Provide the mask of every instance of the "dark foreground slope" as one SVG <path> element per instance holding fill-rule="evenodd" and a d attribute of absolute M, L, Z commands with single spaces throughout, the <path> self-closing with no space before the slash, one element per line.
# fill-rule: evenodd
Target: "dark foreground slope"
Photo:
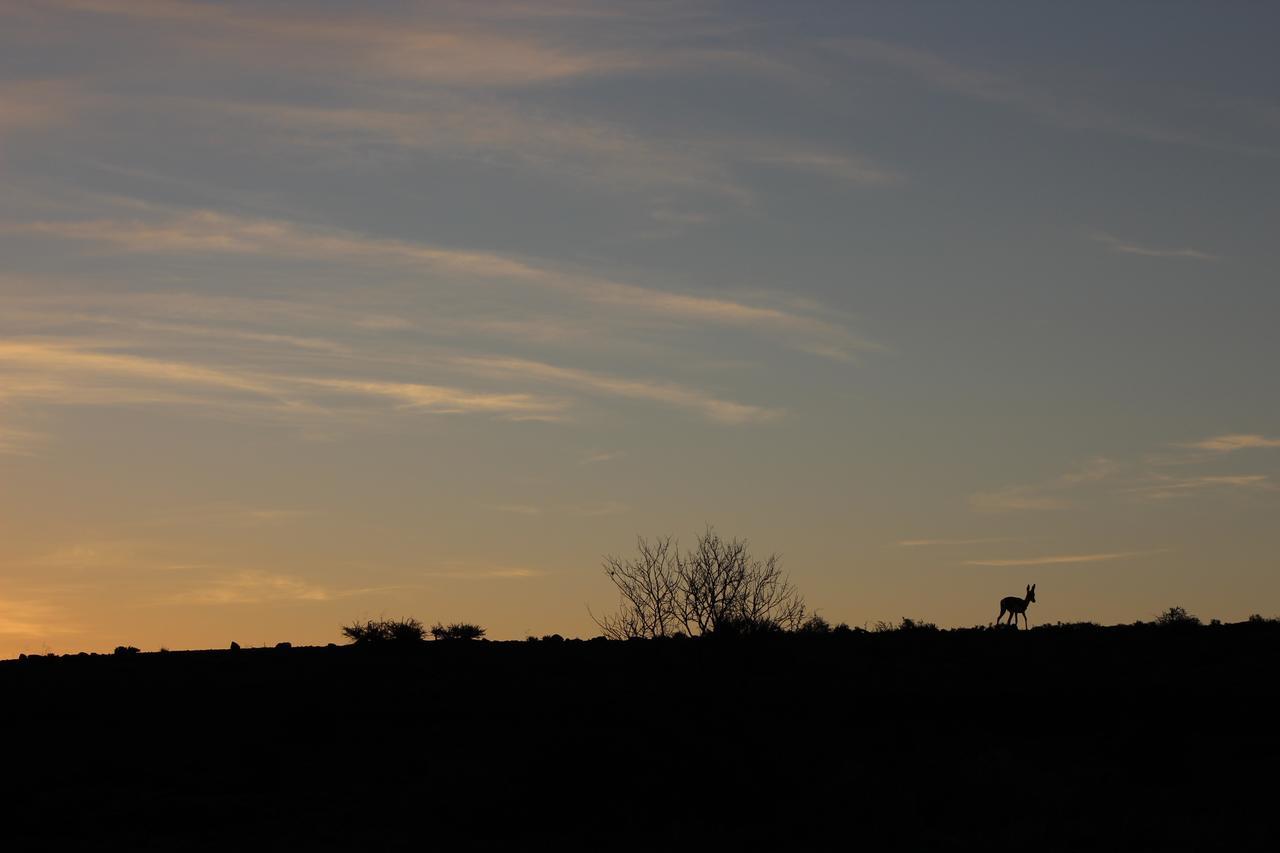
<path fill-rule="evenodd" d="M 433 643 L 401 654 L 334 648 L 43 658 L 0 663 L 0 693 L 9 719 L 0 794 L 5 849 L 82 849 L 116 841 L 131 849 L 350 849 L 503 848 L 549 841 L 553 849 L 684 849 L 729 843 L 751 849 L 805 845 L 906 849 L 966 849 L 972 845 L 1060 849 L 1261 849 L 1280 836 L 1274 802 L 1280 743 L 1275 721 L 1280 626 L 1263 623 L 1182 630 L 1147 627 L 792 636 L 744 641 Z"/>

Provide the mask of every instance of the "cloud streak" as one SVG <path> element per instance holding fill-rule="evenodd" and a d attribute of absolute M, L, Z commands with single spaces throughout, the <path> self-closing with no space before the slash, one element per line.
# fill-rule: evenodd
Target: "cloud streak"
<path fill-rule="evenodd" d="M 310 419 L 327 412 L 334 401 L 353 398 L 374 398 L 392 403 L 397 409 L 442 414 L 479 414 L 511 419 L 555 419 L 563 416 L 569 404 L 564 400 L 525 393 L 490 393 L 434 384 L 288 375 L 207 367 L 183 362 L 96 351 L 69 344 L 0 340 L 0 376 L 4 376 L 3 400 L 33 400 L 56 405 L 116 405 L 134 403 L 219 406 L 232 409 L 262 409 L 280 416 L 295 416 Z M 103 377 L 117 380 L 117 385 L 102 381 Z"/>
<path fill-rule="evenodd" d="M 57 80 L 26 80 L 22 81 L 0 81 L 0 142 L 8 135 L 23 131 L 41 131 L 64 125 L 75 113 L 82 104 L 83 97 L 78 87 L 69 81 Z"/>
<path fill-rule="evenodd" d="M 586 465 L 597 464 L 616 460 L 624 457 L 627 455 L 626 451 L 593 451 L 585 454 L 579 461 L 580 464 Z"/>
<path fill-rule="evenodd" d="M 1208 451 L 1218 454 L 1232 453 L 1236 451 L 1250 449 L 1271 449 L 1280 448 L 1280 438 L 1273 438 L 1257 434 L 1224 434 L 1203 439 L 1199 441 L 1179 444 L 1176 446 L 1199 450 Z"/>
<path fill-rule="evenodd" d="M 385 106 L 369 105 L 301 106 L 284 103 L 178 101 L 170 107 L 201 114 L 217 113 L 265 132 L 265 140 L 287 146 L 293 157 L 305 152 L 323 161 L 335 155 L 356 164 L 368 161 L 370 149 L 386 152 L 417 152 L 496 163 L 595 186 L 633 192 L 638 189 L 700 193 L 744 206 L 753 204 L 754 196 L 732 173 L 732 148 L 703 141 L 664 139 L 639 135 L 603 121 L 538 112 L 497 100 L 435 93 L 415 96 L 411 103 Z M 849 181 L 877 184 L 875 167 L 831 157 L 828 169 L 843 168 Z"/>
<path fill-rule="evenodd" d="M 992 537 L 994 538 L 946 539 L 917 539 L 901 540 L 896 543 L 898 546 L 911 548 L 924 547 L 965 546 L 969 545 L 1008 542 L 1017 541 L 1006 538 Z"/>
<path fill-rule="evenodd" d="M 1245 145 L 1197 131 L 1185 130 L 1135 116 L 1132 111 L 1107 106 L 1102 97 L 1069 95 L 1027 83 L 1010 75 L 964 65 L 927 50 L 868 38 L 855 37 L 830 41 L 832 47 L 856 62 L 909 76 L 933 89 L 976 101 L 1011 108 L 1046 124 L 1069 130 L 1109 133 L 1162 144 L 1183 145 L 1236 153 L 1273 156 L 1277 153 L 1273 147 Z"/>
<path fill-rule="evenodd" d="M 1152 258 L 1160 258 L 1187 259 L 1203 261 L 1210 261 L 1219 260 L 1219 256 L 1206 252 L 1189 248 L 1158 248 L 1140 245 L 1130 242 L 1123 241 L 1106 233 L 1096 233 L 1091 235 L 1094 240 L 1108 246 L 1113 252 Z"/>
<path fill-rule="evenodd" d="M 984 512 L 1005 512 L 1062 510 L 1071 508 L 1075 504 L 1065 495 L 1078 487 L 1101 482 L 1114 476 L 1121 467 L 1114 461 L 1105 457 L 1093 457 L 1074 469 L 1043 483 L 1032 485 L 1012 485 L 993 490 L 977 492 L 969 496 L 968 501 L 971 508 Z"/>
<path fill-rule="evenodd" d="M 37 434 L 0 423 L 0 455 L 22 456 L 30 455 L 34 446 L 38 443 L 39 438 Z M 4 395 L 0 394 L 1 401 Z"/>
<path fill-rule="evenodd" d="M 1168 549 L 1158 549 L 1145 551 L 1113 552 L 1067 555 L 1054 555 L 1017 558 L 1009 558 L 974 560 L 963 561 L 963 565 L 987 567 L 1011 567 L 1098 563 L 1127 559 L 1161 553 Z"/>
<path fill-rule="evenodd" d="M 500 567 L 483 569 L 472 571 L 460 570 L 429 571 L 418 574 L 425 578 L 470 581 L 516 580 L 525 580 L 545 576 L 545 572 L 539 570 L 522 567 Z"/>
<path fill-rule="evenodd" d="M 544 506 L 532 504 L 486 504 L 486 508 L 494 511 L 527 516 L 539 516 L 544 514 L 557 514 L 583 518 L 594 518 L 623 513 L 629 509 L 628 505 L 617 502 L 610 501 L 593 505 Z"/>
<path fill-rule="evenodd" d="M 781 416 L 783 411 L 724 400 L 684 386 L 669 383 L 621 378 L 574 368 L 561 367 L 524 359 L 458 356 L 450 359 L 452 364 L 488 375 L 521 377 L 525 379 L 562 385 L 586 392 L 655 402 L 695 411 L 710 421 L 733 425 L 771 421 Z"/>
<path fill-rule="evenodd" d="M 1122 493 L 1136 497 L 1154 500 L 1166 500 L 1184 498 L 1209 491 L 1243 490 L 1248 491 L 1273 491 L 1277 488 L 1268 475 L 1258 474 L 1242 474 L 1238 475 L 1207 475 L 1191 477 L 1172 477 L 1154 474 L 1150 479 L 1154 481 L 1149 484 L 1123 489 Z"/>
<path fill-rule="evenodd" d="M 490 86 L 524 87 L 633 68 L 646 63 L 642 57 L 629 52 L 579 49 L 532 34 L 481 28 L 472 23 L 422 15 L 392 18 L 371 14 L 334 13 L 317 10 L 304 15 L 275 12 L 256 5 L 240 6 L 172 0 L 61 0 L 49 5 L 71 12 L 128 19 L 136 26 L 167 32 L 168 44 L 207 60 L 210 56 L 230 65 L 340 72 L 352 77 L 473 87 Z"/>
<path fill-rule="evenodd" d="M 164 598 L 161 603 L 179 605 L 204 605 L 208 606 L 251 605 L 292 602 L 299 603 L 330 601 L 384 591 L 388 588 L 338 589 L 312 583 L 297 577 L 252 570 L 243 570 L 219 577 L 196 587 Z"/>
<path fill-rule="evenodd" d="M 12 598 L 7 596 L 0 596 L 0 635 L 36 639 L 57 634 L 75 633 L 80 629 L 67 621 L 56 607 L 44 601 Z"/>
<path fill-rule="evenodd" d="M 646 315 L 679 322 L 747 328 L 786 339 L 795 348 L 845 362 L 860 353 L 881 348 L 828 321 L 771 307 L 721 298 L 664 291 L 590 275 L 564 271 L 495 253 L 447 249 L 397 240 L 375 238 L 339 230 L 302 226 L 286 221 L 247 218 L 202 210 L 173 212 L 148 219 L 105 219 L 70 221 L 46 221 L 0 224 L 0 231 L 99 244 L 116 250 L 136 254 L 225 254 L 282 257 L 305 261 L 328 259 L 368 265 L 419 268 L 449 278 L 473 279 L 539 287 L 592 303 L 624 309 L 631 315 Z"/>

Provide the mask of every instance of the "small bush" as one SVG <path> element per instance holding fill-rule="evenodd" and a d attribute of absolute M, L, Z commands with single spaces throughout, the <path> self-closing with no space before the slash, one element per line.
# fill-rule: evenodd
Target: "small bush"
<path fill-rule="evenodd" d="M 446 626 L 438 623 L 430 629 L 433 639 L 450 641 L 461 640 L 477 640 L 483 637 L 485 633 L 485 629 L 477 625 L 466 623 L 456 623 Z"/>
<path fill-rule="evenodd" d="M 369 620 L 362 623 L 358 622 L 342 627 L 342 634 L 357 645 L 364 646 L 389 645 L 410 645 L 426 641 L 426 631 L 422 623 L 416 619 L 411 617 L 400 620 L 387 619 Z"/>
<path fill-rule="evenodd" d="M 808 618 L 797 628 L 796 633 L 807 635 L 826 635 L 832 633 L 832 627 L 829 622 L 819 615 L 815 614 Z"/>
<path fill-rule="evenodd" d="M 752 637 L 779 634 L 784 630 L 781 624 L 774 620 L 765 618 L 747 618 L 725 618 L 720 620 L 713 629 L 704 632 L 704 636 L 723 638 Z"/>
<path fill-rule="evenodd" d="M 1189 613 L 1185 608 L 1178 606 L 1171 607 L 1163 613 L 1156 617 L 1155 624 L 1166 627 L 1187 627 L 1198 626 L 1202 623 L 1199 618 Z"/>
<path fill-rule="evenodd" d="M 927 631 L 937 631 L 939 627 L 934 623 L 914 620 L 904 616 L 899 624 L 882 621 L 877 621 L 871 630 L 876 633 Z"/>
<path fill-rule="evenodd" d="M 137 647 L 120 645 L 116 647 L 113 653 L 118 656 L 134 655 L 139 653 L 139 649 Z"/>

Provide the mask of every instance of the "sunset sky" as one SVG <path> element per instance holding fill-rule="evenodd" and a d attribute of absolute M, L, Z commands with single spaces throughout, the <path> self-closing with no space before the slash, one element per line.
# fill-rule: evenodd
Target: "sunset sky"
<path fill-rule="evenodd" d="M 1276 4 L 506 2 L 402 3 L 8 0 L 0 4 L 0 653 L 339 641 L 341 624 L 381 615 L 482 623 L 496 639 L 599 633 L 591 619 L 617 604 L 600 559 L 634 552 L 636 535 L 692 538 L 707 525 L 780 558 L 811 606 L 834 623 L 916 618 L 959 627 L 994 621 L 1001 597 L 1038 583 L 1031 622 L 1145 620 L 1176 603 L 1207 619 L 1280 614 L 1280 58 Z"/>

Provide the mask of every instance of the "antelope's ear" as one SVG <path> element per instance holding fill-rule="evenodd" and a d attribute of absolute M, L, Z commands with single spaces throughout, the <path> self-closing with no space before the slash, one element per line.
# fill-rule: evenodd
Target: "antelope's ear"
<path fill-rule="evenodd" d="M 1030 591 L 1034 593 L 1036 586 L 1035 584 L 1032 584 L 1030 588 Z"/>
<path fill-rule="evenodd" d="M 1032 588 L 1029 584 L 1026 588 L 1026 592 L 1030 592 Z"/>

